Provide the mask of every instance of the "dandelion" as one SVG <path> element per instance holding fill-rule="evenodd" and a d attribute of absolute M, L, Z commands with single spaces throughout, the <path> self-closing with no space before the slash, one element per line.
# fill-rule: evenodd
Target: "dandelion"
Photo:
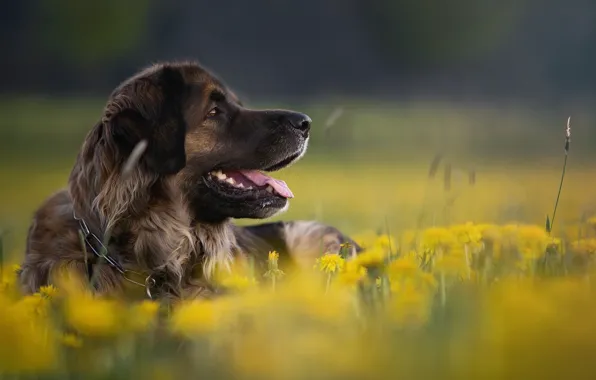
<path fill-rule="evenodd" d="M 55 286 L 51 285 L 47 285 L 49 286 L 44 286 L 40 287 L 39 293 L 44 297 L 51 299 L 55 297 L 58 293 L 58 289 Z"/>
<path fill-rule="evenodd" d="M 279 254 L 275 251 L 270 251 L 268 255 L 268 269 L 264 276 L 266 278 L 270 278 L 271 280 L 272 289 L 275 290 L 276 286 L 277 280 L 278 279 L 285 275 L 285 273 L 279 269 L 278 264 Z"/>
<path fill-rule="evenodd" d="M 277 263 L 277 261 L 279 258 L 279 254 L 275 251 L 270 251 L 268 255 L 268 258 L 269 262 L 273 262 Z"/>
<path fill-rule="evenodd" d="M 43 317 L 47 315 L 48 310 L 49 302 L 48 298 L 43 297 L 40 293 L 34 293 L 34 294 L 26 296 L 20 299 L 16 304 L 16 306 L 22 309 L 26 313 L 31 315 L 35 315 Z"/>
<path fill-rule="evenodd" d="M 453 234 L 454 234 L 458 242 L 462 244 L 468 244 L 475 245 L 479 244 L 482 239 L 482 232 L 478 226 L 476 226 L 472 223 L 467 223 L 462 225 L 456 225 L 450 228 Z"/>
<path fill-rule="evenodd" d="M 328 274 L 332 274 L 338 272 L 343 268 L 345 264 L 345 260 L 338 254 L 326 254 L 316 259 L 316 263 L 315 268 L 317 268 L 321 271 Z"/>
<path fill-rule="evenodd" d="M 230 275 L 226 276 L 219 280 L 219 284 L 223 287 L 230 290 L 237 291 L 244 291 L 257 285 L 256 279 L 248 276 L 234 273 Z"/>
<path fill-rule="evenodd" d="M 423 232 L 422 241 L 422 246 L 433 251 L 434 251 L 445 246 L 452 245 L 456 243 L 457 241 L 455 237 L 449 229 L 440 227 L 434 227 L 428 229 Z"/>
<path fill-rule="evenodd" d="M 121 316 L 123 315 L 121 307 L 115 301 L 93 297 L 88 295 L 74 296 L 67 299 L 64 312 L 66 321 L 70 326 L 83 335 L 95 337 L 108 337 L 117 335 L 121 330 L 122 325 Z"/>
<path fill-rule="evenodd" d="M 404 276 L 411 276 L 417 274 L 420 270 L 419 265 L 414 255 L 410 255 L 403 257 L 399 258 L 390 263 L 387 270 L 390 278 L 394 278 Z"/>
<path fill-rule="evenodd" d="M 197 300 L 183 303 L 175 309 L 170 319 L 170 330 L 176 334 L 188 337 L 191 337 L 199 335 L 212 331 L 216 324 L 216 315 L 214 305 L 212 301 L 201 301 Z"/>
<path fill-rule="evenodd" d="M 26 307 L 20 302 L 15 304 L 0 295 L 0 340 L 0 372 L 29 372 L 50 370 L 55 367 L 58 357 L 52 334 L 52 327 L 45 318 L 31 312 L 30 308 Z"/>
<path fill-rule="evenodd" d="M 378 236 L 374 244 L 376 246 L 383 250 L 390 251 L 388 252 L 394 251 L 398 248 L 394 240 L 390 235 L 384 234 L 379 236 Z"/>
<path fill-rule="evenodd" d="M 342 258 L 340 254 L 325 254 L 321 257 L 316 259 L 315 269 L 319 268 L 318 269 L 323 272 L 327 274 L 326 291 L 327 293 L 331 284 L 332 275 L 335 273 L 341 271 L 345 264 L 345 259 Z"/>
<path fill-rule="evenodd" d="M 596 240 L 595 238 L 591 238 L 589 239 L 583 239 L 576 241 L 571 244 L 571 247 L 573 251 L 583 255 L 594 255 L 596 252 Z"/>
<path fill-rule="evenodd" d="M 347 261 L 344 270 L 338 274 L 338 281 L 343 284 L 348 286 L 352 286 L 356 284 L 365 279 L 367 275 L 367 271 L 365 267 L 354 261 Z"/>
<path fill-rule="evenodd" d="M 377 267 L 383 265 L 388 255 L 388 252 L 384 250 L 380 247 L 377 246 L 370 249 L 364 251 L 354 258 L 354 261 L 360 265 L 367 268 Z"/>

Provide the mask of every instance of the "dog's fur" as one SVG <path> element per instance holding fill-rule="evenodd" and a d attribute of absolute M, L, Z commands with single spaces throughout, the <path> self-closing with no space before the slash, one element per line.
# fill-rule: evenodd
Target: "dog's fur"
<path fill-rule="evenodd" d="M 28 294 L 53 281 L 57 271 L 63 268 L 73 270 L 80 276 L 88 276 L 92 270 L 96 292 L 119 295 L 124 292 L 125 278 L 112 265 L 98 263 L 80 238 L 78 218 L 85 221 L 91 233 L 101 238 L 109 234 L 106 246 L 108 254 L 128 270 L 148 274 L 159 281 L 152 293 L 164 297 L 209 297 L 217 292 L 209 280 L 215 268 L 228 268 L 235 255 L 250 255 L 261 260 L 273 249 L 280 253 L 282 262 L 309 264 L 315 256 L 325 252 L 338 252 L 340 243 L 351 242 L 355 252 L 359 247 L 335 228 L 313 221 L 277 222 L 242 228 L 231 223 L 230 218 L 266 218 L 286 210 L 288 200 L 261 190 L 254 192 L 223 191 L 207 174 L 216 169 L 235 170 L 277 170 L 300 158 L 306 150 L 311 120 L 304 114 L 280 110 L 250 110 L 242 106 L 237 98 L 218 78 L 196 63 L 176 62 L 153 65 L 125 81 L 111 94 L 100 120 L 87 135 L 72 170 L 67 187 L 47 199 L 35 214 L 29 230 L 26 253 L 20 274 L 22 289 Z M 123 171 L 123 167 L 137 146 L 143 143 L 147 146 L 134 166 Z"/>

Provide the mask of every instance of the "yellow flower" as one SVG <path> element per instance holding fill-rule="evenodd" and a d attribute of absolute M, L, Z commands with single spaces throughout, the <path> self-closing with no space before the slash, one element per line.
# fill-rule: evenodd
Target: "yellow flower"
<path fill-rule="evenodd" d="M 471 223 L 467 223 L 462 225 L 456 225 L 451 227 L 451 230 L 456 237 L 459 242 L 463 244 L 477 244 L 481 241 L 482 237 L 481 231 L 478 227 Z"/>
<path fill-rule="evenodd" d="M 129 315 L 128 320 L 128 324 L 131 330 L 136 331 L 144 331 L 153 326 L 156 322 L 158 312 L 160 306 L 158 302 L 146 300 L 144 300 L 132 306 Z"/>
<path fill-rule="evenodd" d="M 379 247 L 375 247 L 368 249 L 361 253 L 352 260 L 362 266 L 367 267 L 379 266 L 383 264 L 387 256 L 388 251 L 383 250 Z"/>
<path fill-rule="evenodd" d="M 315 268 L 317 268 L 321 271 L 327 273 L 335 273 L 339 271 L 343 268 L 345 264 L 345 260 L 338 254 L 324 254 L 324 255 L 316 259 L 316 263 Z"/>
<path fill-rule="evenodd" d="M 374 243 L 374 245 L 384 250 L 394 253 L 397 251 L 398 247 L 395 241 L 390 235 L 384 234 L 379 236 L 378 236 Z"/>
<path fill-rule="evenodd" d="M 583 239 L 576 241 L 571 244 L 572 249 L 576 252 L 580 254 L 587 255 L 591 255 L 595 253 L 596 253 L 596 239 L 592 238 L 588 239 Z"/>
<path fill-rule="evenodd" d="M 170 319 L 170 329 L 176 334 L 177 334 L 189 337 L 196 335 L 200 335 L 213 330 L 216 324 L 216 315 L 213 301 L 194 300 L 181 303 L 174 311 Z"/>
<path fill-rule="evenodd" d="M 27 313 L 33 315 L 33 314 L 45 317 L 47 314 L 49 302 L 47 298 L 42 297 L 41 293 L 37 293 L 23 297 L 19 300 L 16 305 Z"/>
<path fill-rule="evenodd" d="M 82 295 L 80 296 L 74 296 L 67 299 L 64 312 L 67 323 L 81 334 L 89 336 L 100 337 L 105 337 L 117 335 L 121 331 L 122 323 L 121 319 L 122 313 L 122 309 L 119 304 L 112 300 L 98 298 L 88 295 Z"/>
<path fill-rule="evenodd" d="M 483 224 L 477 226 L 482 238 L 486 241 L 495 242 L 496 242 L 501 239 L 501 231 L 499 227 L 495 225 L 487 224 Z"/>
<path fill-rule="evenodd" d="M 455 237 L 448 228 L 444 228 L 438 227 L 435 227 L 424 230 L 422 238 L 422 243 L 424 247 L 434 251 L 438 248 L 455 244 L 457 241 Z"/>
<path fill-rule="evenodd" d="M 23 303 L 14 304 L 0 295 L 0 342 L 0 372 L 18 372 L 41 371 L 52 369 L 57 362 L 58 357 L 54 343 L 54 337 L 52 328 L 49 324 L 47 319 L 35 314 L 27 307 L 23 307 Z"/>
<path fill-rule="evenodd" d="M 525 225 L 519 227 L 518 233 L 519 239 L 523 242 L 527 242 L 540 243 L 547 240 L 549 236 L 545 229 L 541 227 L 533 225 Z"/>
<path fill-rule="evenodd" d="M 344 270 L 338 275 L 338 279 L 340 283 L 351 286 L 356 284 L 365 278 L 367 274 L 366 268 L 361 265 L 357 262 L 353 261 L 348 261 L 345 266 Z"/>
<path fill-rule="evenodd" d="M 268 255 L 268 260 L 271 261 L 277 261 L 279 257 L 279 254 L 275 251 L 270 251 Z"/>
<path fill-rule="evenodd" d="M 39 293 L 43 296 L 50 299 L 54 298 L 58 293 L 58 291 L 56 287 L 52 285 L 47 285 L 49 286 L 44 286 L 40 287 Z"/>
<path fill-rule="evenodd" d="M 256 279 L 246 276 L 238 274 L 232 274 L 221 279 L 220 279 L 219 283 L 221 286 L 230 290 L 241 291 L 248 289 L 257 285 Z"/>
<path fill-rule="evenodd" d="M 61 337 L 61 343 L 66 346 L 69 347 L 74 348 L 78 348 L 82 347 L 83 341 L 77 336 L 73 334 L 67 333 Z"/>
<path fill-rule="evenodd" d="M 398 258 L 389 264 L 388 268 L 388 272 L 390 277 L 405 276 L 410 276 L 416 274 L 419 270 L 419 264 L 414 255 L 409 255 L 407 256 Z"/>

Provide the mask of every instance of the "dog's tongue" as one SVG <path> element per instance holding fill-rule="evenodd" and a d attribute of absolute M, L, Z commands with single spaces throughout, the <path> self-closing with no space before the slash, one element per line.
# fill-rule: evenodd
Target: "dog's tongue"
<path fill-rule="evenodd" d="M 240 173 L 258 186 L 263 186 L 270 185 L 278 195 L 287 198 L 292 198 L 295 197 L 285 182 L 282 180 L 275 179 L 266 175 L 259 171 L 253 170 L 241 170 Z"/>

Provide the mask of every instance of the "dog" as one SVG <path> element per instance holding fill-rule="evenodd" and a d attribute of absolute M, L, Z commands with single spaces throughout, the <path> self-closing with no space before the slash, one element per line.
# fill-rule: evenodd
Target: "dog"
<path fill-rule="evenodd" d="M 128 284 L 137 284 L 152 298 L 209 298 L 218 294 L 218 288 L 211 279 L 218 268 L 230 268 L 235 258 L 253 258 L 262 265 L 269 251 L 276 250 L 283 264 L 312 265 L 314 258 L 326 252 L 338 252 L 342 246 L 348 246 L 350 256 L 360 250 L 357 244 L 334 227 L 314 221 L 271 222 L 244 227 L 233 224 L 233 218 L 265 219 L 285 211 L 293 195 L 287 184 L 266 174 L 283 168 L 299 160 L 306 153 L 312 120 L 303 113 L 286 110 L 257 110 L 246 108 L 220 78 L 197 62 L 165 62 L 150 66 L 122 82 L 110 95 L 101 117 L 85 138 L 69 177 L 67 187 L 50 196 L 35 213 L 27 235 L 26 251 L 19 275 L 21 289 L 26 293 L 35 292 L 42 286 L 54 283 L 61 269 L 90 280 L 94 291 L 100 294 L 123 295 Z"/>

